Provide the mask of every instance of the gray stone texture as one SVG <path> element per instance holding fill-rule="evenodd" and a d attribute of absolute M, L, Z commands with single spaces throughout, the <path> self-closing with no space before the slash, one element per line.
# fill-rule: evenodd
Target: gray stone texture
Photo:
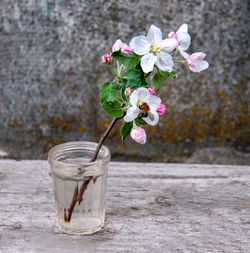
<path fill-rule="evenodd" d="M 14 1 L 2 0 L 0 4 L 0 131 L 1 148 L 7 148 L 10 156 L 18 158 L 45 158 L 49 148 L 61 142 L 73 140 L 98 140 L 109 120 L 101 111 L 98 101 L 98 89 L 101 83 L 111 78 L 99 59 L 104 53 L 109 52 L 114 41 L 119 38 L 128 43 L 133 36 L 145 33 L 151 24 L 159 26 L 165 34 L 176 29 L 183 23 L 189 24 L 189 29 L 192 39 L 192 45 L 189 52 L 204 51 L 211 66 L 208 70 L 199 74 L 195 74 L 185 70 L 182 66 L 177 66 L 178 78 L 167 82 L 160 95 L 168 107 L 168 114 L 163 117 L 159 126 L 147 128 L 148 144 L 141 146 L 127 140 L 124 144 L 119 141 L 118 126 L 107 143 L 116 159 L 176 161 L 182 161 L 200 148 L 214 146 L 231 146 L 245 152 L 249 152 L 250 129 L 249 104 L 250 93 L 249 80 L 250 71 L 249 56 L 249 3 L 244 0 L 229 0 L 225 1 L 211 0 L 161 1 L 157 0 L 143 1 L 115 1 L 53 0 L 49 1 L 27 0 Z"/>

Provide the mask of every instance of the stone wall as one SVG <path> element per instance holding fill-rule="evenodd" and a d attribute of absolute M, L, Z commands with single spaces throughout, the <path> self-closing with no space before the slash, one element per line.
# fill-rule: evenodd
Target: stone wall
<path fill-rule="evenodd" d="M 162 1 L 158 0 L 140 1 L 121 0 L 117 1 L 52 0 L 48 1 L 29 0 L 11 1 L 5 0 L 0 2 L 0 136 L 2 148 L 8 147 L 10 157 L 25 158 L 44 158 L 49 148 L 54 145 L 68 140 L 97 140 L 110 120 L 101 111 L 98 104 L 98 88 L 102 82 L 110 78 L 107 71 L 100 61 L 101 55 L 109 51 L 114 41 L 119 38 L 127 42 L 134 36 L 145 32 L 152 23 L 162 28 L 164 33 L 177 29 L 183 22 L 188 23 L 193 44 L 190 51 L 205 51 L 210 65 L 210 69 L 198 75 L 179 68 L 177 80 L 168 82 L 162 91 L 161 96 L 168 106 L 168 113 L 157 127 L 147 129 L 149 136 L 147 145 L 135 145 L 129 140 L 122 144 L 119 139 L 118 128 L 111 134 L 111 138 L 107 144 L 111 147 L 114 157 L 118 159 L 129 157 L 136 160 L 182 161 L 186 157 L 190 156 L 192 152 L 203 147 L 214 146 L 232 146 L 244 151 L 249 151 L 250 130 L 249 107 L 250 90 L 249 85 L 249 21 L 248 17 L 249 6 L 245 0 L 229 0 L 225 1 L 211 0 L 176 0 Z"/>

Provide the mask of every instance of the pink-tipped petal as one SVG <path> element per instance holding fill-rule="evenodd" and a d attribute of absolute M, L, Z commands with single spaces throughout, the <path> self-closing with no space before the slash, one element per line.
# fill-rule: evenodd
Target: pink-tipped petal
<path fill-rule="evenodd" d="M 168 38 L 170 38 L 177 39 L 176 32 L 173 31 L 168 34 Z"/>
<path fill-rule="evenodd" d="M 180 50 L 184 51 L 188 49 L 190 45 L 191 41 L 191 38 L 189 34 L 188 33 L 188 28 L 187 24 L 184 24 L 180 26 L 176 32 L 172 32 L 168 34 L 168 37 L 171 38 L 175 39 L 177 42 L 177 48 Z"/>
<path fill-rule="evenodd" d="M 191 55 L 186 59 L 188 64 L 189 69 L 193 72 L 197 72 L 198 73 L 208 68 L 209 66 L 208 62 L 203 60 L 205 58 L 206 54 L 202 52 L 196 52 Z"/>
<path fill-rule="evenodd" d="M 122 42 L 119 38 L 117 41 L 116 39 L 116 41 L 112 47 L 112 52 L 119 51 L 120 50 L 123 43 Z"/>
<path fill-rule="evenodd" d="M 197 61 L 198 60 L 199 61 L 203 60 L 206 56 L 206 54 L 202 52 L 195 52 L 197 53 L 192 53 L 194 54 L 190 55 L 189 59 L 192 61 Z"/>
<path fill-rule="evenodd" d="M 127 44 L 123 43 L 122 42 L 121 51 L 122 53 L 126 55 L 131 53 L 133 51 Z"/>
<path fill-rule="evenodd" d="M 207 69 L 209 66 L 208 62 L 206 61 L 196 61 L 198 62 L 193 62 L 193 64 L 190 64 L 188 65 L 190 70 L 193 72 L 199 73 L 200 72 Z"/>

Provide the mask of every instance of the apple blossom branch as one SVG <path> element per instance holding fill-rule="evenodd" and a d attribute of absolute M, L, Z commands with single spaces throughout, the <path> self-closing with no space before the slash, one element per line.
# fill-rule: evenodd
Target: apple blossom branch
<path fill-rule="evenodd" d="M 119 39 L 113 44 L 111 53 L 107 53 L 102 56 L 102 61 L 108 68 L 114 77 L 113 81 L 103 83 L 100 89 L 100 103 L 103 110 L 107 115 L 114 118 L 102 136 L 90 161 L 93 162 L 97 159 L 99 151 L 110 132 L 118 120 L 122 118 L 124 121 L 120 129 L 121 139 L 123 140 L 130 135 L 134 141 L 141 144 L 145 144 L 147 137 L 143 125 L 155 126 L 166 111 L 166 106 L 156 94 L 169 78 L 176 78 L 175 64 L 184 64 L 190 71 L 198 73 L 208 68 L 209 64 L 205 60 L 206 54 L 202 52 L 198 52 L 191 54 L 186 53 L 191 43 L 191 38 L 188 32 L 188 28 L 187 24 L 183 24 L 175 31 L 170 32 L 167 36 L 163 36 L 162 32 L 158 27 L 151 25 L 146 36 L 140 35 L 133 38 L 128 45 Z M 69 210 L 64 209 L 65 222 L 70 222 L 77 200 L 80 205 L 83 200 L 83 196 L 89 184 L 94 179 L 92 175 L 83 181 L 79 190 L 77 183 L 74 192 Z M 180 53 L 184 60 L 173 60 L 172 53 Z"/>

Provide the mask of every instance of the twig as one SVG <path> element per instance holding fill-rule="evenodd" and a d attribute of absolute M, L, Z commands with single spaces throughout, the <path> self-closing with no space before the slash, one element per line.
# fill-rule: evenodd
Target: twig
<path fill-rule="evenodd" d="M 99 151 L 105 140 L 116 123 L 120 118 L 123 118 L 121 117 L 119 118 L 114 118 L 107 129 L 106 130 L 102 136 L 100 140 L 92 157 L 90 161 L 90 162 L 94 162 L 96 159 L 98 155 Z"/>
<path fill-rule="evenodd" d="M 64 219 L 66 222 L 70 222 L 72 214 L 73 211 L 76 203 L 77 203 L 78 197 L 78 183 L 77 183 L 75 188 L 74 191 L 73 196 L 70 207 L 68 210 L 68 216 L 66 210 L 65 208 L 64 210 Z"/>
<path fill-rule="evenodd" d="M 84 180 L 80 188 L 80 191 L 78 191 L 78 183 L 76 186 L 73 195 L 70 207 L 68 210 L 68 216 L 66 213 L 66 209 L 64 209 L 64 218 L 65 222 L 70 222 L 72 214 L 74 210 L 75 206 L 78 200 L 79 204 L 79 206 L 83 199 L 83 195 L 86 190 L 88 186 L 88 185 L 93 178 L 93 176 L 91 176 L 87 178 L 89 179 Z M 97 158 L 99 152 L 104 142 L 112 129 L 118 120 L 122 118 L 123 116 L 122 117 L 116 118 L 113 119 L 109 126 L 104 133 L 101 138 L 90 161 L 90 162 L 94 162 Z"/>
<path fill-rule="evenodd" d="M 93 176 L 90 176 L 86 181 L 85 179 L 80 188 L 80 189 L 78 197 L 78 202 L 80 206 L 80 202 L 81 203 L 83 199 L 83 195 L 85 191 L 86 190 L 88 185 L 93 178 Z"/>

